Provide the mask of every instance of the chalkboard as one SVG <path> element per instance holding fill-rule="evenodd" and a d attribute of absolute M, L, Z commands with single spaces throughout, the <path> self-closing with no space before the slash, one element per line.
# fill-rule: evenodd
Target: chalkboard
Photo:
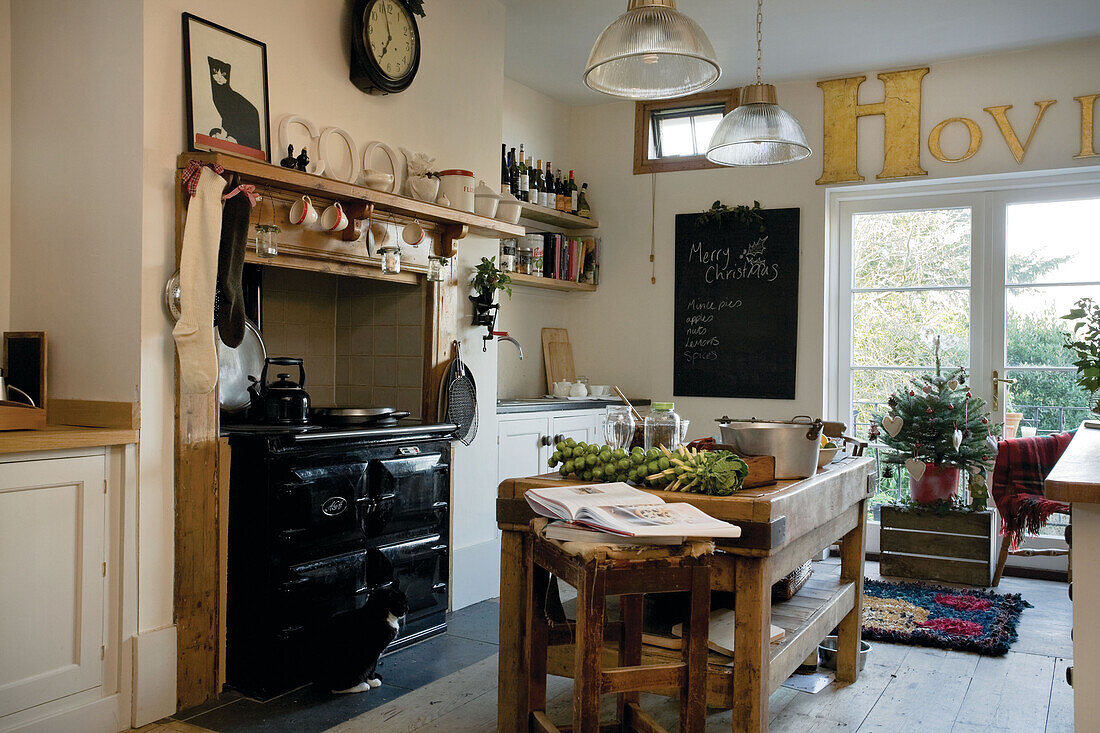
<path fill-rule="evenodd" d="M 676 215 L 675 273 L 674 394 L 680 396 L 782 399 L 795 398 L 799 256 L 799 208 L 760 210 L 764 222 L 746 221 L 732 214 L 702 220 L 699 213 Z"/>

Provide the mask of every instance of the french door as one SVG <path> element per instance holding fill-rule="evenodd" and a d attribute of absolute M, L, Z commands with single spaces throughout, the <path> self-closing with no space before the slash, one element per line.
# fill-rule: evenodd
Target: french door
<path fill-rule="evenodd" d="M 890 393 L 906 386 L 908 378 L 936 369 L 932 335 L 941 336 L 940 365 L 945 372 L 959 365 L 968 368 L 972 393 L 985 399 L 996 423 L 1020 420 L 1017 434 L 1043 434 L 1074 429 L 1087 414 L 1087 395 L 1076 386 L 1072 354 L 1061 346 L 1068 323 L 1061 318 L 1079 298 L 1100 299 L 1100 171 L 1092 169 L 1065 176 L 1049 175 L 830 192 L 831 311 L 830 342 L 836 345 L 830 404 L 834 414 L 865 440 L 870 422 L 885 413 Z M 882 475 L 875 505 L 908 492 L 908 476 L 895 469 Z M 1028 541 L 1033 546 L 1064 544 L 1056 517 L 1044 536 Z M 1038 566 L 1064 559 L 1014 558 L 1009 562 Z M 869 536 L 869 551 L 877 550 L 877 506 Z"/>

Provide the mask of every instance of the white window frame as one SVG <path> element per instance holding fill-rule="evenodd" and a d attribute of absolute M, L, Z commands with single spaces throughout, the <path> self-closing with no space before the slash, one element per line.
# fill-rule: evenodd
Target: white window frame
<path fill-rule="evenodd" d="M 851 418 L 851 352 L 852 334 L 850 230 L 852 213 L 970 206 L 972 213 L 970 370 L 976 392 L 989 401 L 988 375 L 996 360 L 1002 360 L 1005 347 L 1003 331 L 990 328 L 992 314 L 1003 313 L 1005 304 L 1004 271 L 1005 209 L 1008 204 L 1085 196 L 1084 187 L 1092 189 L 1100 184 L 1100 166 L 1086 166 L 1068 169 L 1035 171 L 942 179 L 828 187 L 825 192 L 826 210 L 826 302 L 829 315 L 826 326 L 825 405 L 833 419 L 848 422 Z M 1048 570 L 1065 570 L 1064 557 L 1009 557 L 1009 566 Z M 1062 537 L 1029 537 L 1029 548 L 1066 547 Z M 867 552 L 879 552 L 879 523 L 868 522 Z M 1003 421 L 1003 402 L 993 419 Z"/>

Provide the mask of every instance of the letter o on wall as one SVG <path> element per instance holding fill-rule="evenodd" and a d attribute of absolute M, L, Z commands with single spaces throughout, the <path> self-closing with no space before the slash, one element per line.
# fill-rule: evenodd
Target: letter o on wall
<path fill-rule="evenodd" d="M 962 162 L 974 156 L 981 146 L 982 140 L 982 133 L 980 127 L 974 120 L 963 117 L 955 117 L 946 119 L 937 124 L 930 132 L 928 140 L 929 151 L 938 161 L 953 163 Z M 966 151 L 962 156 L 953 158 L 946 156 L 941 147 L 940 138 L 944 128 L 955 122 L 962 123 L 968 129 L 969 137 L 969 145 Z"/>

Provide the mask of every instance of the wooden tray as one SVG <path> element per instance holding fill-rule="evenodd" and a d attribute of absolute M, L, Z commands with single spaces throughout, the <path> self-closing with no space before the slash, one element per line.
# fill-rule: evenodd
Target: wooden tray
<path fill-rule="evenodd" d="M 18 403 L 6 401 L 0 401 L 0 431 L 7 430 L 20 430 L 43 429 L 46 425 L 46 409 L 34 408 Z"/>

